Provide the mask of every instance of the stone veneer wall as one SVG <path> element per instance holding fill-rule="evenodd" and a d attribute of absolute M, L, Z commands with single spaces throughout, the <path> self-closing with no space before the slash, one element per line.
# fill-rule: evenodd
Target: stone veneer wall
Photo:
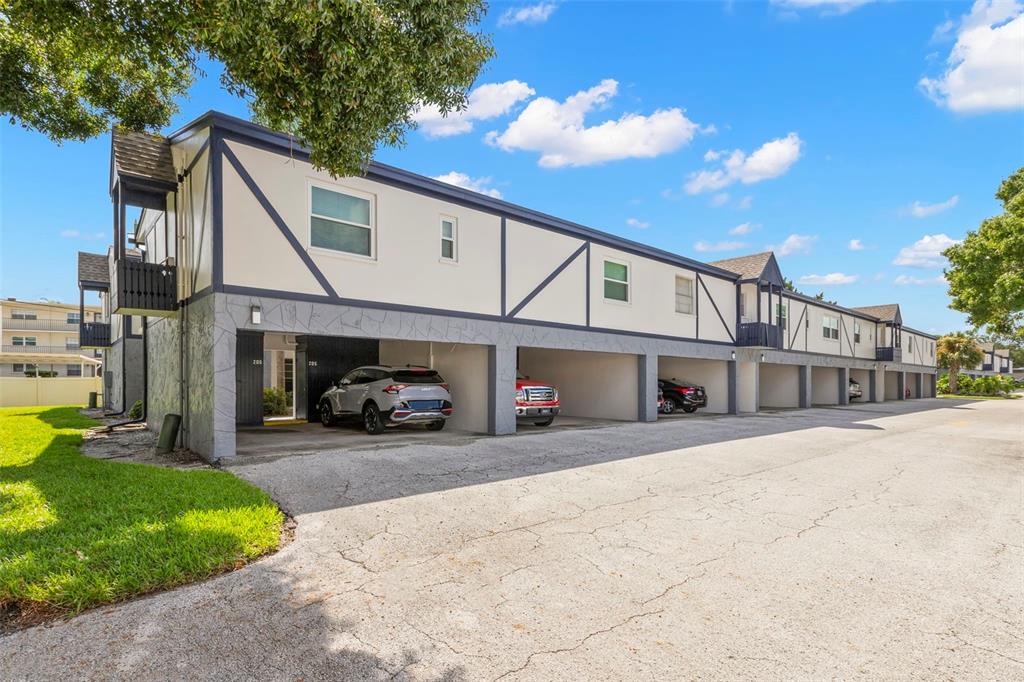
<path fill-rule="evenodd" d="M 148 355 L 148 389 L 147 426 L 154 431 L 159 429 L 166 414 L 172 413 L 179 414 L 181 409 L 180 402 L 180 322 L 178 316 L 164 318 L 150 318 L 147 331 L 148 335 L 147 349 Z"/>

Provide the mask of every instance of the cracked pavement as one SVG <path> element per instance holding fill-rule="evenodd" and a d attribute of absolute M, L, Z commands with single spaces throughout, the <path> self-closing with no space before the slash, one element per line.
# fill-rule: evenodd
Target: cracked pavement
<path fill-rule="evenodd" d="M 1020 679 L 1024 674 L 1024 471 L 1024 402 L 926 400 L 751 416 L 672 420 L 434 445 L 320 453 L 234 463 L 229 470 L 269 490 L 298 520 L 295 541 L 278 553 L 237 572 L 0 638 L 0 667 L 4 679 L 540 680 L 697 679 Z"/>

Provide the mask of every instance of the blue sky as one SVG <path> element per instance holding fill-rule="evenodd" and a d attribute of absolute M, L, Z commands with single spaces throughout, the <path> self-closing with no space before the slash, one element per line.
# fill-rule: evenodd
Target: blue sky
<path fill-rule="evenodd" d="M 377 160 L 467 185 L 546 212 L 707 262 L 775 247 L 783 270 L 805 294 L 819 291 L 849 306 L 899 301 L 910 326 L 937 332 L 963 327 L 963 316 L 948 309 L 937 251 L 1000 210 L 993 191 L 1024 159 L 1024 15 L 1018 4 L 783 0 L 773 3 L 493 3 L 483 29 L 493 34 L 497 55 L 480 74 L 467 114 L 443 121 L 424 110 L 404 149 L 379 149 Z M 58 146 L 39 134 L 5 123 L 0 131 L 1 296 L 77 300 L 74 259 L 78 250 L 104 251 L 110 239 L 111 206 L 106 192 L 110 137 Z M 212 108 L 247 117 L 247 106 L 219 88 L 217 64 L 205 63 L 206 77 L 196 83 L 171 129 Z"/>

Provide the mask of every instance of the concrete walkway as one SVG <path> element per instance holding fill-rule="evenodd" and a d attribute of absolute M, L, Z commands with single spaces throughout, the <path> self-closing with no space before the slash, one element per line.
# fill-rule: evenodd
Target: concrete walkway
<path fill-rule="evenodd" d="M 1020 679 L 1024 674 L 1024 526 L 1022 522 L 1024 402 L 925 400 L 741 417 L 686 419 L 468 441 L 462 445 L 417 445 L 358 452 L 337 451 L 253 461 L 231 469 L 267 489 L 299 518 L 296 540 L 282 552 L 233 574 L 0 639 L 0 674 L 5 679 L 336 679 L 340 680 L 903 679 Z"/>

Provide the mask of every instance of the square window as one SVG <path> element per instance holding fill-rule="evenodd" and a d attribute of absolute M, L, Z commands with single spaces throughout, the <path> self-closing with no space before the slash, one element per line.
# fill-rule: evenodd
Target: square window
<path fill-rule="evenodd" d="M 629 266 L 625 264 L 609 261 L 604 261 L 604 295 L 605 299 L 623 302 L 629 302 Z"/>
<path fill-rule="evenodd" d="M 370 257 L 372 253 L 373 229 L 373 207 L 370 199 L 313 186 L 311 190 L 310 246 Z"/>
<path fill-rule="evenodd" d="M 68 312 L 66 316 L 67 323 L 72 324 L 78 324 L 81 320 L 80 313 L 76 312 Z"/>
<path fill-rule="evenodd" d="M 82 376 L 82 370 L 81 365 L 73 364 L 66 364 L 66 375 L 70 377 L 73 376 Z"/>
<path fill-rule="evenodd" d="M 693 314 L 694 310 L 694 301 L 693 280 L 689 278 L 676 276 L 675 281 L 675 309 L 677 313 L 689 314 Z"/>

